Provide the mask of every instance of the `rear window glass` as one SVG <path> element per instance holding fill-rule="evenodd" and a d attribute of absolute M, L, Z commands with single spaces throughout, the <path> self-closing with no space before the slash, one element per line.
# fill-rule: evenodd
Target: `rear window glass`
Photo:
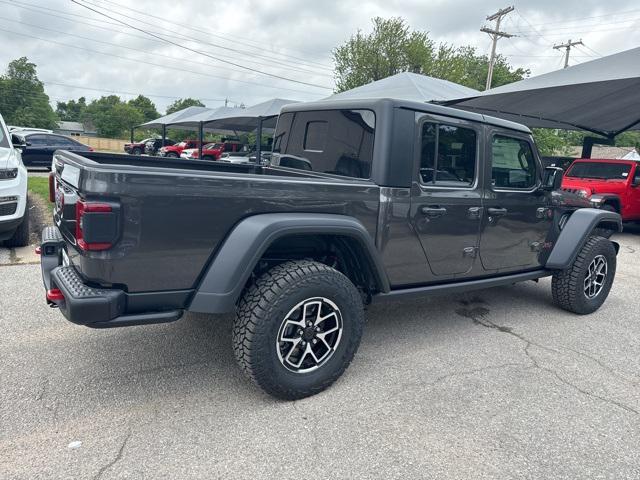
<path fill-rule="evenodd" d="M 375 132 L 375 114 L 369 110 L 329 110 L 321 111 L 286 113 L 280 116 L 274 137 L 273 150 L 275 154 L 272 164 L 285 167 L 362 179 L 370 178 Z"/>
<path fill-rule="evenodd" d="M 631 166 L 629 164 L 609 162 L 605 163 L 585 162 L 576 162 L 565 175 L 569 177 L 603 179 L 627 179 L 630 173 Z"/>

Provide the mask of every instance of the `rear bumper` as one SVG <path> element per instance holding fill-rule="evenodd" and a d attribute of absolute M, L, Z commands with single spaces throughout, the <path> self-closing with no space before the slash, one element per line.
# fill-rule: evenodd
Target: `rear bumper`
<path fill-rule="evenodd" d="M 42 233 L 41 254 L 41 267 L 44 286 L 47 292 L 47 302 L 50 306 L 58 308 L 67 320 L 75 324 L 84 325 L 94 328 L 104 328 L 169 322 L 177 320 L 182 316 L 182 310 L 168 310 L 145 312 L 127 313 L 127 294 L 123 289 L 94 287 L 86 283 L 72 265 L 63 265 L 63 252 L 65 248 L 65 243 L 57 227 L 51 226 L 45 228 Z"/>

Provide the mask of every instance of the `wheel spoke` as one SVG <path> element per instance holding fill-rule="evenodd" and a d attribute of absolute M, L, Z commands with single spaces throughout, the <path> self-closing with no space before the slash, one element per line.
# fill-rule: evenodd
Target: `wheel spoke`
<path fill-rule="evenodd" d="M 589 299 L 594 298 L 600 293 L 606 281 L 608 268 L 606 257 L 602 255 L 598 255 L 589 264 L 583 285 L 585 294 Z"/>
<path fill-rule="evenodd" d="M 291 309 L 282 322 L 278 334 L 276 347 L 278 356 L 283 366 L 297 373 L 305 373 L 316 369 L 323 365 L 333 354 L 341 339 L 343 325 L 340 311 L 335 303 L 323 297 L 315 297 L 301 302 Z"/>

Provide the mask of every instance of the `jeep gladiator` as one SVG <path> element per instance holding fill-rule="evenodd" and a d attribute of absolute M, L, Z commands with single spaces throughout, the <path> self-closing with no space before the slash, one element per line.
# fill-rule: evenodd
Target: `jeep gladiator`
<path fill-rule="evenodd" d="M 621 217 L 613 212 L 588 208 L 588 201 L 561 190 L 562 170 L 542 167 L 530 131 L 521 125 L 447 107 L 387 99 L 298 103 L 283 108 L 276 127 L 271 161 L 268 165 L 165 159 L 93 153 L 82 156 L 62 151 L 56 152 L 51 180 L 55 224 L 42 232 L 41 263 L 47 301 L 72 322 L 98 328 L 177 321 L 185 311 L 215 314 L 235 312 L 232 338 L 235 355 L 243 371 L 266 392 L 283 399 L 297 399 L 323 391 L 341 375 L 354 357 L 364 328 L 364 308 L 369 303 L 446 293 L 458 293 L 552 276 L 552 298 L 561 308 L 580 314 L 592 313 L 604 303 L 614 280 L 618 245 L 596 234 L 598 230 L 621 231 Z"/>

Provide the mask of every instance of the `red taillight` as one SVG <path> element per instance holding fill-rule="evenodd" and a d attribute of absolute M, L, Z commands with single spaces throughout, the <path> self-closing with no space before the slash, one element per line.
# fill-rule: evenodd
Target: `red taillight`
<path fill-rule="evenodd" d="M 110 204 L 96 203 L 92 203 L 78 200 L 76 204 L 76 240 L 79 248 L 86 251 L 97 251 L 109 249 L 112 245 L 111 243 L 101 242 L 97 242 L 89 243 L 85 241 L 82 228 L 82 220 L 85 213 L 112 213 L 112 208 Z"/>
<path fill-rule="evenodd" d="M 89 146 L 88 148 L 90 152 L 94 152 L 94 148 L 93 148 Z"/>
<path fill-rule="evenodd" d="M 47 300 L 51 301 L 52 302 L 57 302 L 64 301 L 64 296 L 61 290 L 57 289 L 58 288 L 55 288 L 47 290 L 46 295 Z"/>
<path fill-rule="evenodd" d="M 49 201 L 52 203 L 56 202 L 55 201 L 55 172 L 53 171 L 49 173 Z"/>

